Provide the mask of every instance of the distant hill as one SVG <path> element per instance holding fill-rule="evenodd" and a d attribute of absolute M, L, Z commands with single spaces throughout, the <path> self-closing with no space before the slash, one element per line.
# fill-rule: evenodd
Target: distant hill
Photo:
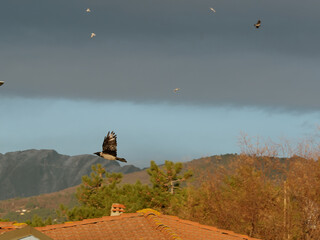
<path fill-rule="evenodd" d="M 89 175 L 91 172 L 91 166 L 99 163 L 109 172 L 113 172 L 130 173 L 142 170 L 141 169 L 132 165 L 126 165 L 122 167 L 120 165 L 117 161 L 109 161 L 93 155 L 87 155 L 69 156 L 60 154 L 53 150 L 27 150 L 23 151 L 11 152 L 4 154 L 0 154 L 0 200 L 10 199 L 11 198 L 35 196 L 41 194 L 55 192 L 81 184 L 81 177 L 84 175 Z"/>
<path fill-rule="evenodd" d="M 206 181 L 208 176 L 211 175 L 215 174 L 217 170 L 221 167 L 225 167 L 230 163 L 236 159 L 237 155 L 238 154 L 226 154 L 222 155 L 218 155 L 200 158 L 199 159 L 195 159 L 189 162 L 185 162 L 184 164 L 184 168 L 185 170 L 189 169 L 193 170 L 194 174 L 194 178 L 193 176 L 194 182 L 192 182 L 196 185 L 202 181 Z"/>
<path fill-rule="evenodd" d="M 190 169 L 193 171 L 194 175 L 191 181 L 192 185 L 198 185 L 202 180 L 206 180 L 209 174 L 214 174 L 219 168 L 223 166 L 227 166 L 230 162 L 236 159 L 237 154 L 225 154 L 223 155 L 219 155 L 204 157 L 187 162 L 183 162 L 183 171 L 186 171 Z M 123 177 L 122 183 L 134 183 L 138 180 L 144 184 L 151 184 L 149 180 L 150 177 L 147 172 L 147 168 L 143 170 L 127 174 L 126 173 Z"/>
<path fill-rule="evenodd" d="M 77 202 L 75 195 L 76 189 L 81 182 L 81 176 L 80 181 L 72 187 L 67 188 L 60 191 L 23 198 L 19 198 L 4 200 L 0 201 L 0 218 L 8 218 L 13 221 L 23 222 L 28 219 L 32 219 L 33 213 L 45 218 L 50 215 L 54 217 L 54 209 L 58 208 L 60 204 L 71 207 L 75 206 Z M 206 180 L 209 174 L 214 174 L 219 167 L 227 165 L 228 163 L 236 158 L 236 154 L 227 154 L 225 155 L 220 155 L 196 159 L 189 162 L 184 162 L 184 172 L 191 168 L 194 173 L 194 178 L 190 181 L 192 185 L 198 185 L 202 180 Z M 132 166 L 126 167 L 125 170 L 133 168 L 136 170 L 135 172 L 125 171 L 123 177 L 122 184 L 127 183 L 133 184 L 138 180 L 144 184 L 151 184 L 149 180 L 149 176 L 147 173 L 147 169 L 142 170 Z M 89 175 L 91 171 L 90 166 L 97 163 L 93 161 L 88 163 L 86 166 L 86 172 L 78 175 Z M 90 155 L 83 155 L 70 158 L 74 158 L 88 156 L 100 161 L 100 159 Z M 117 162 L 107 162 L 109 164 L 117 166 L 121 168 Z M 21 209 L 25 209 L 29 211 L 22 215 L 21 214 Z M 86 159 L 83 163 L 77 163 L 80 164 L 86 165 Z M 117 170 L 119 168 L 110 168 L 113 170 Z M 73 161 L 71 161 L 76 166 L 78 165 Z M 40 150 L 43 151 L 53 151 L 51 150 Z M 65 156 L 63 155 L 57 154 L 60 156 Z M 29 151 L 35 151 L 34 149 Z M 101 161 L 106 163 L 107 163 L 103 160 Z"/>

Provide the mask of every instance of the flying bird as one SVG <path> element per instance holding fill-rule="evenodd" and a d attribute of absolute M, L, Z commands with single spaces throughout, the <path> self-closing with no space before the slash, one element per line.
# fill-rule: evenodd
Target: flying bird
<path fill-rule="evenodd" d="M 4 84 L 4 81 L 0 81 L 0 86 Z"/>
<path fill-rule="evenodd" d="M 104 139 L 102 146 L 102 152 L 99 152 L 93 153 L 107 160 L 117 160 L 123 162 L 127 162 L 126 159 L 117 157 L 117 138 L 116 134 L 112 131 L 111 134 L 109 131 L 106 137 Z"/>
<path fill-rule="evenodd" d="M 91 39 L 97 35 L 95 33 L 91 33 Z"/>
<path fill-rule="evenodd" d="M 210 10 L 215 13 L 217 11 L 215 9 L 211 7 Z"/>
<path fill-rule="evenodd" d="M 253 25 L 258 29 L 261 25 L 261 20 L 258 20 L 256 24 Z"/>
<path fill-rule="evenodd" d="M 175 93 L 180 90 L 180 88 L 176 88 L 173 90 Z"/>
<path fill-rule="evenodd" d="M 89 9 L 88 7 L 86 10 L 87 13 L 90 13 L 91 11 L 90 7 Z"/>

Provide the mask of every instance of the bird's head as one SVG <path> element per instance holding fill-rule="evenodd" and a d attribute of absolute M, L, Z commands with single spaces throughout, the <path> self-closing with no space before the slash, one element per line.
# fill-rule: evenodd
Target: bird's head
<path fill-rule="evenodd" d="M 100 156 L 100 152 L 96 152 L 93 154 Z"/>

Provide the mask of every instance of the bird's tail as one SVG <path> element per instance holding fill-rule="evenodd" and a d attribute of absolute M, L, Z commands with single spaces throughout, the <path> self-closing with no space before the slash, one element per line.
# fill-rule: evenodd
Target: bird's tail
<path fill-rule="evenodd" d="M 123 162 L 127 162 L 126 159 L 122 158 L 120 158 L 116 157 L 116 160 Z"/>

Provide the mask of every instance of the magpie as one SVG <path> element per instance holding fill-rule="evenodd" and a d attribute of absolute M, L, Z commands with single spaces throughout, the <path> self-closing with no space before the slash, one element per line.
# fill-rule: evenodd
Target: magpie
<path fill-rule="evenodd" d="M 117 137 L 115 133 L 112 131 L 110 134 L 110 130 L 107 135 L 104 139 L 102 146 L 102 152 L 99 152 L 93 153 L 107 160 L 117 160 L 123 162 L 127 162 L 126 159 L 117 157 Z"/>
<path fill-rule="evenodd" d="M 261 20 L 258 20 L 256 24 L 253 25 L 258 29 L 261 25 Z"/>

